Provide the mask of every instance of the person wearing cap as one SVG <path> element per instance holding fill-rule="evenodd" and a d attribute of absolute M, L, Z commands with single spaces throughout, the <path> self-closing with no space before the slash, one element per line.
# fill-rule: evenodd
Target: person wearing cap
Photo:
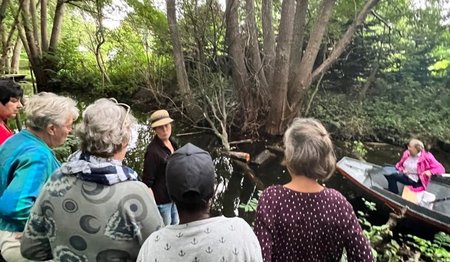
<path fill-rule="evenodd" d="M 113 99 L 100 98 L 86 108 L 83 114 L 83 120 L 75 129 L 75 133 L 80 140 L 80 149 L 69 157 L 68 161 L 55 172 L 36 201 L 29 218 L 23 235 L 21 251 L 25 258 L 40 261 L 52 258 L 56 261 L 135 261 L 142 244 L 151 233 L 163 226 L 156 204 L 146 185 L 138 181 L 138 173 L 123 164 L 127 149 L 136 120 L 130 112 L 130 107 Z"/>
<path fill-rule="evenodd" d="M 167 191 L 166 182 L 166 173 L 165 171 L 168 157 L 178 148 L 177 144 L 171 139 L 172 129 L 171 123 L 174 121 L 166 110 L 158 110 L 150 115 L 151 126 L 156 134 L 151 142 L 147 147 L 144 158 L 144 165 L 142 177 L 142 181 L 150 188 L 152 189 L 159 210 L 165 225 L 169 225 L 178 224 L 179 220 L 178 214 L 176 206 L 171 200 Z"/>
<path fill-rule="evenodd" d="M 21 99 L 23 95 L 23 91 L 19 84 L 18 84 L 12 80 L 0 80 L 0 145 L 8 138 L 15 133 L 9 129 L 7 125 L 7 120 L 16 116 L 22 107 Z"/>
<path fill-rule="evenodd" d="M 180 218 L 180 224 L 167 226 L 151 234 L 142 246 L 138 256 L 137 262 L 149 262 L 157 261 L 161 262 L 194 261 L 219 261 L 238 262 L 242 261 L 253 262 L 262 261 L 261 249 L 258 241 L 250 226 L 242 219 L 237 217 L 227 218 L 223 216 L 211 217 L 209 211 L 214 194 L 215 174 L 215 168 L 209 153 L 189 143 L 176 151 L 169 157 L 166 170 L 167 188 L 170 196 L 177 205 Z"/>

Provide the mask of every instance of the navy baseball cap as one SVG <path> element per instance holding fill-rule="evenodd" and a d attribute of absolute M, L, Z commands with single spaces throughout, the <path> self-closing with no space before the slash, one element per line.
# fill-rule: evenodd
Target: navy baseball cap
<path fill-rule="evenodd" d="M 169 195 L 175 203 L 193 204 L 200 203 L 207 203 L 214 193 L 215 173 L 215 168 L 209 153 L 190 143 L 188 143 L 174 152 L 168 159 L 166 170 L 166 183 Z"/>

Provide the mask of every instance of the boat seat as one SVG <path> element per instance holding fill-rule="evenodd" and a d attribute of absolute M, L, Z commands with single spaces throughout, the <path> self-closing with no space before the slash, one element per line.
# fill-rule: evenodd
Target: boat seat
<path fill-rule="evenodd" d="M 435 194 L 425 191 L 415 192 L 410 189 L 410 186 L 404 186 L 402 194 L 402 198 L 407 200 L 415 204 L 416 204 L 432 209 L 433 205 L 431 202 L 433 202 L 436 198 Z"/>

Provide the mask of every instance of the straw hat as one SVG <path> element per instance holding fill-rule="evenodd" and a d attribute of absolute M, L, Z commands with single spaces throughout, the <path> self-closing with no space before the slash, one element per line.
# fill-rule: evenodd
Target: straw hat
<path fill-rule="evenodd" d="M 172 118 L 171 119 L 167 110 L 158 110 L 153 113 L 152 113 L 150 117 L 151 125 L 152 128 L 165 125 L 170 123 L 174 121 Z"/>

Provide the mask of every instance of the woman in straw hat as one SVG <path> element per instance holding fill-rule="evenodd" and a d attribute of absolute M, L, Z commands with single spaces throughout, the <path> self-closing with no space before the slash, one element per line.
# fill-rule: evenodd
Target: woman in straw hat
<path fill-rule="evenodd" d="M 165 171 L 168 157 L 179 147 L 176 144 L 171 138 L 172 128 L 171 123 L 174 121 L 166 110 L 158 110 L 150 115 L 151 126 L 155 132 L 157 134 L 148 146 L 145 154 L 143 175 L 142 180 L 153 191 L 158 208 L 165 225 L 171 225 L 178 224 L 179 220 L 178 214 L 175 203 L 170 199 L 166 185 L 166 175 Z"/>

